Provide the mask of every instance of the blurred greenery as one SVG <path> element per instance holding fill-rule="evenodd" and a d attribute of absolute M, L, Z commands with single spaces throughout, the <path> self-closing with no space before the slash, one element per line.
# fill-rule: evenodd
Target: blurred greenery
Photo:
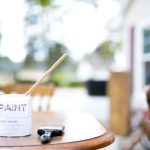
<path fill-rule="evenodd" d="M 4 56 L 0 56 L 0 60 L 1 64 L 3 62 L 11 62 L 11 61 L 8 57 Z"/>
<path fill-rule="evenodd" d="M 36 4 L 43 6 L 41 7 L 46 7 L 50 5 L 52 5 L 52 0 L 33 0 L 33 2 L 38 3 Z"/>
<path fill-rule="evenodd" d="M 95 51 L 95 53 L 102 57 L 106 59 L 112 59 L 114 57 L 115 53 L 119 51 L 121 48 L 121 43 L 119 42 L 115 42 L 110 40 L 106 40 L 100 44 L 100 47 L 99 45 Z"/>
<path fill-rule="evenodd" d="M 39 5 L 43 7 L 52 6 L 54 3 L 55 5 L 55 0 L 25 0 L 29 3 L 33 3 Z M 98 0 L 73 0 L 76 1 L 80 1 L 78 2 L 84 1 L 82 2 L 88 3 L 96 7 L 98 6 Z"/>
<path fill-rule="evenodd" d="M 48 82 L 52 82 L 56 84 L 58 86 L 71 86 L 76 85 L 77 87 L 77 82 L 76 84 L 74 83 L 73 85 L 74 80 L 76 80 L 76 74 L 77 66 L 78 66 L 77 62 L 73 60 L 73 59 L 68 56 L 68 57 L 64 60 L 63 61 L 53 72 L 50 77 L 47 81 Z M 50 46 L 48 50 L 47 54 L 44 60 L 42 61 L 41 62 L 35 59 L 34 54 L 35 54 L 34 51 L 30 51 L 33 53 L 28 53 L 28 54 L 24 62 L 24 65 L 22 65 L 26 68 L 31 68 L 36 66 L 40 68 L 40 66 L 44 67 L 47 69 L 51 66 L 65 53 L 69 54 L 67 48 L 63 45 L 62 44 L 53 42 Z M 22 81 L 18 79 L 15 80 L 18 82 L 32 82 L 27 80 L 23 81 Z M 80 84 L 78 83 L 78 85 L 82 85 Z M 43 65 L 44 63 L 44 66 Z"/>
<path fill-rule="evenodd" d="M 51 4 L 53 0 L 26 0 L 27 3 L 32 4 L 30 3 L 37 5 L 41 5 L 39 6 L 45 7 L 51 5 Z"/>
<path fill-rule="evenodd" d="M 55 0 L 24 0 L 26 1 L 28 5 L 28 9 L 26 15 L 24 19 L 24 24 L 25 22 L 24 29 L 26 46 L 27 54 L 23 62 L 22 63 L 22 69 L 26 69 L 28 68 L 30 69 L 35 67 L 40 69 L 41 68 L 47 69 L 59 59 L 61 55 L 65 53 L 69 54 L 69 50 L 61 43 L 57 41 L 53 41 L 49 38 L 48 34 L 51 29 L 51 19 L 49 19 L 49 15 L 47 15 L 53 12 L 51 11 L 58 9 L 59 7 L 56 2 Z M 54 70 L 50 77 L 46 82 L 52 82 L 59 86 L 83 86 L 84 84 L 78 79 L 76 74 L 79 63 L 74 60 L 70 57 L 66 57 L 68 58 L 64 60 L 62 64 L 60 64 L 56 70 Z M 97 0 L 80 0 L 86 3 L 88 3 L 96 7 L 97 5 Z M 6 57 L 0 57 L 0 62 L 6 62 L 10 61 L 10 59 Z M 19 78 L 15 78 L 16 82 L 33 82 L 29 80 L 20 80 Z M 43 57 L 38 57 L 37 53 L 41 53 L 40 52 L 44 54 Z M 59 19 L 61 20 L 63 15 L 63 13 L 55 19 Z M 30 29 L 37 29 L 35 33 Z M 0 42 L 1 40 L 2 35 L 0 33 Z M 73 0 L 76 1 L 81 1 L 79 0 Z M 39 27 L 40 25 L 40 29 L 39 31 Z"/>
<path fill-rule="evenodd" d="M 93 53 L 88 53 L 90 54 L 85 55 L 84 59 L 90 63 L 95 71 L 99 70 L 101 67 L 101 69 L 105 69 L 105 70 L 109 68 L 111 64 L 112 62 L 113 64 L 115 54 L 118 53 L 121 49 L 121 43 L 119 42 L 108 40 L 103 41 L 98 47 L 97 47 Z"/>
<path fill-rule="evenodd" d="M 67 73 L 61 70 L 57 71 L 58 72 L 54 71 L 56 72 L 51 76 L 50 81 L 51 83 L 52 81 L 55 85 L 65 87 L 69 87 L 67 86 L 72 87 L 76 87 L 83 86 L 83 83 L 79 80 L 77 80 L 74 73 L 73 72 L 69 72 L 69 74 L 67 71 Z"/>
<path fill-rule="evenodd" d="M 59 59 L 57 58 L 59 58 L 65 53 L 69 53 L 67 49 L 63 44 L 59 43 L 55 43 L 57 42 L 53 43 L 52 43 L 48 50 L 48 53 L 44 61 L 44 63 L 48 66 L 46 67 L 53 66 L 51 65 Z M 61 66 L 61 67 L 65 65 L 67 65 L 68 62 L 66 62 L 70 60 L 69 59 L 65 59 Z"/>
<path fill-rule="evenodd" d="M 28 5 L 28 9 L 27 13 L 25 17 L 25 25 L 26 23 L 25 29 L 26 41 L 27 55 L 23 63 L 23 67 L 25 68 L 42 67 L 46 69 L 47 69 L 51 66 L 65 53 L 69 54 L 69 50 L 61 43 L 56 41 L 53 41 L 48 38 L 49 31 L 52 29 L 50 27 L 51 23 L 48 14 L 54 10 L 56 9 L 50 9 L 53 8 L 58 8 L 54 0 L 27 0 Z M 58 69 L 54 70 L 47 82 L 52 82 L 59 86 L 64 86 L 77 85 L 77 83 L 72 83 L 76 81 L 76 72 L 78 64 L 73 59 L 68 56 L 57 68 Z M 38 24 L 40 26 L 42 30 L 40 32 L 28 33 L 29 32 L 31 27 L 35 29 L 38 28 Z M 39 52 L 44 52 L 44 56 L 41 60 L 36 54 Z M 36 8 L 36 6 L 39 6 L 43 9 L 38 9 L 38 12 L 35 13 L 34 8 Z M 60 14 L 60 19 L 65 14 Z M 24 82 L 26 81 L 21 81 L 17 80 L 20 82 Z"/>

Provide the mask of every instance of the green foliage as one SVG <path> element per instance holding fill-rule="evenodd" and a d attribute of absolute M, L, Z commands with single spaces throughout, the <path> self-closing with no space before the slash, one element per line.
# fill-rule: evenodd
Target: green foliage
<path fill-rule="evenodd" d="M 83 82 L 79 81 L 80 80 L 75 79 L 75 76 L 73 72 L 70 72 L 70 73 L 64 70 L 59 71 L 61 70 L 57 71 L 55 71 L 55 74 L 54 72 L 50 79 L 50 83 L 51 82 L 58 86 L 65 87 L 79 87 L 83 86 Z"/>
<path fill-rule="evenodd" d="M 35 82 L 36 81 L 26 80 L 19 79 L 16 77 L 14 79 L 16 84 L 17 83 L 29 83 L 34 84 Z"/>
<path fill-rule="evenodd" d="M 113 55 L 114 53 L 112 48 L 111 47 L 112 43 L 109 41 L 104 41 L 106 42 L 102 43 L 101 48 L 101 52 L 100 52 L 102 55 L 103 56 L 106 58 L 110 58 L 114 56 Z"/>
<path fill-rule="evenodd" d="M 33 1 L 38 2 L 36 3 L 42 6 L 42 7 L 46 7 L 50 5 L 51 5 L 51 0 L 35 0 Z"/>
<path fill-rule="evenodd" d="M 26 0 L 30 6 L 26 17 L 27 32 L 24 33 L 28 33 L 28 30 L 31 25 L 32 29 L 34 27 L 36 28 L 38 24 L 41 25 L 42 18 L 43 20 L 43 25 L 45 22 L 45 25 L 40 28 L 43 29 L 40 34 L 36 33 L 26 34 L 27 36 L 27 41 L 26 45 L 28 52 L 28 53 L 24 62 L 25 66 L 30 67 L 35 66 L 37 63 L 39 66 L 44 64 L 47 68 L 48 68 L 54 64 L 64 53 L 68 53 L 68 51 L 66 47 L 60 43 L 52 43 L 52 41 L 48 38 L 49 34 L 50 26 L 51 23 L 48 17 L 47 13 L 53 13 L 51 12 L 55 9 L 52 8 L 58 8 L 57 3 L 55 0 Z M 78 64 L 70 58 L 68 57 L 52 72 L 50 80 L 60 86 L 71 86 L 76 86 L 81 85 L 80 81 L 76 81 L 76 77 L 75 77 L 77 66 Z M 38 62 L 36 61 L 34 56 L 36 56 L 35 53 L 40 50 L 44 51 L 46 55 L 46 57 L 42 62 Z M 34 8 L 36 8 L 36 6 L 40 6 L 39 12 L 34 14 Z M 64 14 L 63 12 L 59 17 L 61 19 Z M 89 2 L 92 3 L 92 0 Z M 46 20 L 44 19 L 47 18 Z"/>
<path fill-rule="evenodd" d="M 27 2 L 31 3 L 31 2 L 35 4 L 39 5 L 43 7 L 53 6 L 53 4 L 54 0 L 27 0 Z M 77 1 L 81 2 L 82 1 L 89 4 L 93 5 L 95 7 L 99 6 L 98 5 L 98 0 L 74 0 Z"/>
<path fill-rule="evenodd" d="M 4 56 L 0 56 L 0 62 L 11 62 L 11 61 L 8 57 Z"/>
<path fill-rule="evenodd" d="M 31 66 L 36 63 L 33 57 L 34 57 L 33 54 L 34 53 L 28 53 L 23 63 L 23 66 L 27 67 Z"/>
<path fill-rule="evenodd" d="M 115 42 L 108 40 L 104 41 L 95 51 L 95 53 L 99 55 L 104 58 L 109 59 L 113 58 L 115 53 L 120 49 L 121 45 L 119 42 Z"/>
<path fill-rule="evenodd" d="M 50 79 L 50 81 L 58 86 L 66 86 L 68 84 L 67 75 L 65 72 L 61 71 L 57 71 L 57 73 L 55 70 L 55 74 L 54 72 Z"/>
<path fill-rule="evenodd" d="M 85 83 L 81 81 L 77 80 L 71 82 L 67 85 L 70 87 L 84 87 L 85 85 Z"/>
<path fill-rule="evenodd" d="M 43 8 L 46 7 L 51 6 L 53 1 L 54 0 L 27 0 L 27 1 L 30 5 L 32 3 L 33 4 L 42 6 Z"/>
<path fill-rule="evenodd" d="M 45 64 L 48 66 L 53 66 L 51 65 L 59 59 L 57 58 L 60 58 L 63 54 L 67 52 L 67 48 L 61 44 L 59 43 L 53 43 L 53 45 L 52 43 L 50 47 L 49 47 L 47 56 L 45 60 Z M 63 61 L 63 66 L 65 64 Z M 66 58 L 65 61 L 66 63 Z"/>
<path fill-rule="evenodd" d="M 71 59 L 68 54 L 68 57 L 64 60 L 63 61 L 52 73 L 49 80 L 45 82 L 52 82 L 59 86 L 78 86 L 82 84 L 78 81 L 74 81 L 76 80 L 76 74 L 77 66 L 78 64 L 72 59 Z M 64 53 L 68 53 L 68 51 L 66 47 L 59 43 L 53 43 L 49 48 L 47 55 L 43 62 L 36 62 L 34 59 L 34 51 L 30 50 L 24 62 L 24 66 L 29 68 L 34 66 L 35 68 L 37 64 L 38 68 L 39 67 L 44 65 L 47 69 L 55 63 Z M 20 80 L 19 82 L 21 82 Z"/>

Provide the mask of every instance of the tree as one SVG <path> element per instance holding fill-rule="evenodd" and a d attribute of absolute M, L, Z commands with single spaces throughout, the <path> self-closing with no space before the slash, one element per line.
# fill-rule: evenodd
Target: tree
<path fill-rule="evenodd" d="M 54 42 L 49 49 L 47 56 L 45 60 L 45 65 L 46 63 L 47 67 L 52 66 L 58 59 L 59 58 L 65 53 L 69 54 L 69 52 L 67 48 L 63 45 L 60 43 Z M 63 69 L 61 70 L 67 69 L 72 70 L 76 70 L 77 68 L 77 63 L 76 63 L 69 57 L 67 57 L 61 65 L 57 67 L 59 68 L 59 67 Z"/>
<path fill-rule="evenodd" d="M 52 19 L 51 15 L 55 10 L 60 8 L 55 0 L 26 0 L 26 1 L 28 5 L 28 10 L 26 14 L 25 21 L 25 30 L 26 42 L 27 54 L 24 65 L 28 66 L 30 62 L 31 63 L 35 63 L 34 56 L 38 51 L 43 51 L 47 54 L 49 55 L 51 47 L 53 46 L 53 42 L 49 39 L 48 35 L 50 30 L 50 25 L 53 20 L 53 19 L 57 19 L 61 20 L 63 15 L 67 12 L 69 8 L 68 8 L 60 14 L 54 18 Z M 80 0 L 80 3 L 82 1 L 86 3 L 92 4 L 92 5 L 96 6 L 98 1 L 96 0 Z M 55 57 L 55 56 L 52 56 L 52 51 L 51 53 L 51 57 Z M 57 58 L 57 53 L 59 52 L 55 52 Z M 74 0 L 75 1 L 79 1 L 79 0 Z M 58 46 L 57 43 L 56 46 Z"/>
<path fill-rule="evenodd" d="M 67 52 L 67 48 L 61 44 L 59 43 L 55 43 L 51 44 L 51 46 L 49 48 L 47 56 L 45 60 L 45 62 L 47 65 L 48 66 L 53 66 L 51 65 L 59 59 L 57 58 L 60 58 L 63 54 Z M 64 66 L 64 63 L 63 64 Z"/>
<path fill-rule="evenodd" d="M 117 52 L 121 49 L 121 44 L 120 42 L 116 42 L 109 40 L 105 40 L 107 41 L 102 42 L 95 50 L 94 52 L 85 56 L 85 60 L 87 60 L 92 65 L 94 70 L 99 70 L 100 68 L 104 69 L 105 67 L 105 69 L 109 68 L 110 64 L 114 61 L 114 57 Z"/>
<path fill-rule="evenodd" d="M 51 23 L 54 19 L 61 20 L 63 16 L 70 8 L 66 8 L 63 12 L 64 13 L 60 13 L 55 17 L 57 18 L 52 18 L 51 14 L 57 9 L 58 9 L 62 6 L 57 5 L 55 0 L 26 0 L 28 4 L 28 11 L 25 18 L 25 25 L 26 45 L 28 53 L 25 60 L 24 64 L 29 67 L 32 64 L 37 64 L 37 60 L 35 60 L 35 54 L 39 51 L 44 51 L 45 53 L 45 59 L 40 63 L 44 63 L 48 69 L 64 52 L 68 52 L 67 48 L 59 42 L 55 42 L 50 39 L 48 35 L 50 31 Z M 61 82 L 65 81 L 66 82 L 70 79 L 68 78 L 72 78 L 75 76 L 78 63 L 73 60 L 74 59 L 68 58 L 64 60 L 64 62 L 59 66 L 58 67 L 56 72 L 55 69 L 52 75 L 51 76 L 51 80 L 52 78 L 56 81 Z M 94 5 L 96 4 L 96 0 L 81 0 L 90 4 Z M 69 76 L 65 74 L 69 72 Z M 73 1 L 77 1 L 79 0 L 75 0 Z"/>
<path fill-rule="evenodd" d="M 49 17 L 50 11 L 50 9 L 54 7 L 54 4 L 52 0 L 26 0 L 26 1 L 28 5 L 28 10 L 25 17 L 25 27 L 24 25 L 26 41 L 27 55 L 25 59 L 24 64 L 26 67 L 30 66 L 33 64 L 37 63 L 37 60 L 35 60 L 35 56 L 37 52 L 44 51 L 45 54 L 45 56 L 48 51 L 50 47 L 51 43 L 50 39 L 48 37 L 50 25 Z"/>
<path fill-rule="evenodd" d="M 119 50 L 121 45 L 120 44 L 119 42 L 114 42 L 110 40 L 107 40 L 103 42 L 100 44 L 101 45 L 97 47 L 95 51 L 95 53 L 102 57 L 106 59 L 113 59 L 115 53 Z"/>

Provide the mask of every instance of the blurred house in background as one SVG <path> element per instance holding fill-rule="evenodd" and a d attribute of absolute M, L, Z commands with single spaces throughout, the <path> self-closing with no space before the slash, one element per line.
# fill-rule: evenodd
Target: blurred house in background
<path fill-rule="evenodd" d="M 16 74 L 16 72 L 20 69 L 21 65 L 17 63 L 14 63 L 8 60 L 6 59 L 8 58 L 0 58 L 1 61 L 0 66 L 0 85 L 6 85 L 4 84 L 14 83 Z"/>
<path fill-rule="evenodd" d="M 119 127 L 117 128 L 117 121 L 114 120 L 121 120 L 118 118 L 123 118 L 123 113 L 126 120 L 121 126 L 125 125 L 129 125 L 129 120 L 132 120 L 132 115 L 126 112 L 137 110 L 147 110 L 146 98 L 145 93 L 145 86 L 150 83 L 150 26 L 150 17 L 149 19 L 150 11 L 150 0 L 122 0 L 121 3 L 121 7 L 120 11 L 116 17 L 110 20 L 107 26 L 109 32 L 109 36 L 108 38 L 112 41 L 121 43 L 121 47 L 119 52 L 115 56 L 115 63 L 111 67 L 112 70 L 116 70 L 120 72 L 129 72 L 129 81 L 130 85 L 126 87 L 126 91 L 125 89 L 118 88 L 119 92 L 115 94 L 114 85 L 110 87 L 113 91 L 110 97 L 113 102 L 111 105 L 112 110 L 116 110 L 111 112 L 111 124 L 115 126 L 115 128 L 119 130 Z M 129 88 L 130 92 L 128 92 L 129 96 L 126 100 L 125 98 L 123 104 L 123 99 L 126 95 L 126 94 L 119 97 L 119 93 L 123 92 L 128 91 Z M 119 110 L 118 108 L 124 108 L 124 106 L 128 106 L 125 112 Z M 112 81 L 112 83 L 118 87 L 121 85 L 118 80 L 118 86 L 116 82 Z M 122 105 L 123 106 L 119 105 L 120 99 L 122 101 Z M 122 77 L 122 81 L 124 81 L 126 77 Z M 118 115 L 117 119 L 115 117 Z M 130 122 L 132 125 L 132 121 Z M 115 78 L 118 79 L 118 77 Z M 131 105 L 131 110 L 130 108 Z"/>
<path fill-rule="evenodd" d="M 139 98 L 139 95 L 145 86 L 145 85 L 150 84 L 150 17 L 149 19 L 150 13 L 150 1 L 148 0 L 126 0 L 122 1 L 122 7 L 120 13 L 120 14 L 109 22 L 108 27 L 109 30 L 111 34 L 110 33 L 110 38 L 111 38 L 115 41 L 120 40 L 122 44 L 122 50 L 120 55 L 119 53 L 119 59 L 116 58 L 117 62 L 121 67 L 125 68 L 130 71 L 131 75 L 131 85 L 134 99 L 135 98 Z"/>

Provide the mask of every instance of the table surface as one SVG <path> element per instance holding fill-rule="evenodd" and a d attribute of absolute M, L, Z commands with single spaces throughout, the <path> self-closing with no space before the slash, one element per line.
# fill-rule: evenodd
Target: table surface
<path fill-rule="evenodd" d="M 49 112 L 35 112 L 37 113 L 33 113 L 33 117 L 32 132 L 31 136 L 21 137 L 12 138 L 8 137 L 0 137 L 0 149 L 5 148 L 3 149 L 19 150 L 24 149 L 28 150 L 31 149 L 44 150 L 48 149 L 50 150 L 61 149 L 88 150 L 88 149 L 92 150 L 105 147 L 113 143 L 114 139 L 114 135 L 94 118 L 91 115 L 83 113 L 73 112 L 68 114 L 64 114 Z M 50 143 L 46 144 L 41 144 L 39 137 L 37 134 L 37 129 L 42 126 L 46 126 L 47 125 L 64 125 L 65 127 L 64 134 L 61 136 L 53 137 Z"/>

